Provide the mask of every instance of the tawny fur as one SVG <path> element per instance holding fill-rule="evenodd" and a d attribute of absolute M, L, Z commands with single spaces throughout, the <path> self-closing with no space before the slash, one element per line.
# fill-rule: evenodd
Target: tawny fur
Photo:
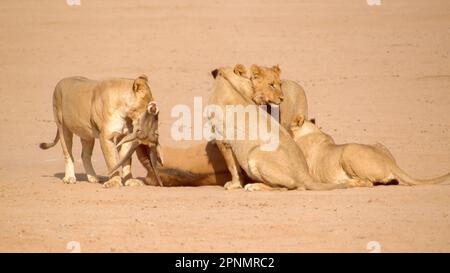
<path fill-rule="evenodd" d="M 113 168 L 117 162 L 116 156 L 117 152 L 116 145 L 117 141 L 132 131 L 133 126 L 145 112 L 148 104 L 154 98 L 148 85 L 148 79 L 144 74 L 135 79 L 128 79 L 116 78 L 100 81 L 91 80 L 83 77 L 72 77 L 63 79 L 56 85 L 53 95 L 53 107 L 54 117 L 57 127 L 56 137 L 52 143 L 41 143 L 40 148 L 47 149 L 54 146 L 60 140 L 65 160 L 65 175 L 62 182 L 69 183 L 75 183 L 76 181 L 73 163 L 72 146 L 73 133 L 80 137 L 82 142 L 82 158 L 89 182 L 99 182 L 90 159 L 96 138 L 99 138 L 103 153 L 109 170 Z M 122 177 L 127 185 L 141 184 L 139 180 L 133 179 L 131 173 L 131 159 L 123 165 Z M 120 174 L 117 170 L 103 186 L 107 187 L 122 186 Z M 129 150 L 131 143 L 123 145 L 119 152 L 119 156 L 123 156 Z"/>
<path fill-rule="evenodd" d="M 332 184 L 341 183 L 348 183 L 353 186 L 371 186 L 375 184 L 388 184 L 395 180 L 403 184 L 410 185 L 436 184 L 441 183 L 450 178 L 450 173 L 440 177 L 426 180 L 415 179 L 410 176 L 399 168 L 394 158 L 390 152 L 386 147 L 379 143 L 372 145 L 356 144 L 352 143 L 348 144 L 336 145 L 332 137 L 324 133 L 313 123 L 309 121 L 305 121 L 300 117 L 291 124 L 291 133 L 293 138 L 304 153 L 308 165 L 309 171 L 314 178 L 324 182 Z"/>

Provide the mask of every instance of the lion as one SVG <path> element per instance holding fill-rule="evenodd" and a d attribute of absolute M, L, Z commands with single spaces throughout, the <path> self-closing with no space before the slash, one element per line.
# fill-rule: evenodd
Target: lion
<path fill-rule="evenodd" d="M 232 179 L 224 185 L 226 190 L 242 188 L 244 180 L 241 172 L 241 168 L 254 183 L 245 184 L 245 189 L 249 191 L 268 190 L 282 188 L 291 190 L 295 189 L 304 190 L 328 190 L 348 187 L 345 183 L 333 185 L 320 183 L 309 174 L 307 164 L 302 152 L 285 129 L 280 126 L 276 126 L 277 122 L 269 115 L 263 111 L 259 110 L 258 118 L 267 119 L 275 128 L 279 128 L 278 133 L 275 129 L 274 134 L 278 134 L 278 145 L 268 152 L 263 147 L 267 142 L 261 138 L 251 139 L 246 135 L 245 139 L 230 138 L 224 134 L 231 129 L 242 130 L 234 122 L 234 128 L 228 128 L 229 124 L 225 122 L 219 111 L 207 114 L 214 131 L 216 143 L 224 158 Z M 256 109 L 261 109 L 248 97 L 254 93 L 252 81 L 236 74 L 232 68 L 220 68 L 212 72 L 215 79 L 210 100 L 211 105 L 216 105 L 224 114 L 228 105 L 237 105 L 245 107 L 255 105 Z M 250 125 L 250 118 L 246 115 L 244 124 Z M 234 78 L 232 85 L 228 79 Z"/>
<path fill-rule="evenodd" d="M 40 149 L 48 149 L 56 145 L 60 140 L 65 161 L 65 175 L 62 182 L 70 184 L 76 183 L 72 151 L 72 139 L 74 134 L 80 137 L 82 145 L 82 159 L 88 181 L 92 183 L 98 183 L 99 181 L 92 165 L 91 159 L 95 138 L 99 138 L 105 160 L 111 174 L 109 180 L 102 185 L 107 188 L 122 186 L 122 178 L 126 186 L 142 185 L 142 181 L 133 178 L 131 171 L 131 159 L 125 156 L 136 149 L 142 153 L 146 146 L 152 149 L 158 144 L 157 119 L 159 110 L 150 90 L 147 76 L 142 75 L 134 79 L 115 78 L 99 81 L 92 80 L 82 77 L 71 77 L 60 80 L 53 91 L 53 111 L 57 129 L 56 135 L 53 143 L 40 143 Z M 127 159 L 122 162 L 122 177 L 118 171 L 113 172 L 117 167 L 116 155 L 117 151 L 116 145 L 125 135 L 130 135 L 127 142 L 123 144 L 119 151 L 119 156 Z"/>
<path fill-rule="evenodd" d="M 291 126 L 290 133 L 297 144 L 302 150 L 308 165 L 309 171 L 314 178 L 323 182 L 332 184 L 347 183 L 352 186 L 369 187 L 378 184 L 389 184 L 396 182 L 405 185 L 412 185 L 435 184 L 441 183 L 450 178 L 450 173 L 436 178 L 425 180 L 414 179 L 402 170 L 398 166 L 391 152 L 383 145 L 378 143 L 374 145 L 354 144 L 355 143 L 337 145 L 331 136 L 322 132 L 314 122 L 306 120 L 300 116 L 295 119 Z"/>
<path fill-rule="evenodd" d="M 158 165 L 157 170 L 162 182 L 165 187 L 186 186 L 223 186 L 231 177 L 223 157 L 216 145 L 212 140 L 207 142 L 194 145 L 182 149 L 178 148 L 163 147 L 164 161 L 164 166 Z M 145 177 L 146 184 L 154 186 L 158 186 L 153 175 L 152 169 L 152 165 L 149 159 L 148 152 L 136 150 L 137 157 L 141 163 L 147 170 L 147 177 Z"/>

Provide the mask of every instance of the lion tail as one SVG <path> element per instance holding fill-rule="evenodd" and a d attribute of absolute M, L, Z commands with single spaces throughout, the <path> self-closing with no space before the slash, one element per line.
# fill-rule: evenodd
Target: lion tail
<path fill-rule="evenodd" d="M 413 178 L 397 166 L 395 164 L 391 170 L 394 175 L 396 179 L 405 184 L 410 185 L 421 185 L 434 184 L 438 184 L 450 179 L 450 173 L 448 173 L 439 177 L 428 179 L 417 179 Z"/>
<path fill-rule="evenodd" d="M 48 143 L 44 143 L 44 142 L 39 144 L 39 147 L 44 150 L 51 148 L 55 146 L 59 140 L 60 136 L 59 137 L 59 132 L 57 129 L 56 134 L 56 135 L 53 141 L 54 142 Z"/>

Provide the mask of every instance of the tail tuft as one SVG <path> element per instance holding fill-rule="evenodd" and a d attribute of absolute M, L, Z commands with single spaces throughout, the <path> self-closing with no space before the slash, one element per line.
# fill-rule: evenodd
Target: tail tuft
<path fill-rule="evenodd" d="M 48 149 L 55 146 L 59 140 L 59 135 L 58 130 L 57 130 L 54 140 L 52 143 L 44 143 L 44 142 L 39 144 L 39 147 L 44 150 Z"/>
<path fill-rule="evenodd" d="M 39 146 L 41 149 L 45 150 L 51 147 L 51 143 L 40 143 Z"/>

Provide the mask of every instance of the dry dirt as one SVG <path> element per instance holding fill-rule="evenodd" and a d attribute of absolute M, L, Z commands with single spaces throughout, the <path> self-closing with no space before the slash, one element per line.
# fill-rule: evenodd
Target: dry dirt
<path fill-rule="evenodd" d="M 368 6 L 366 0 L 314 1 L 159 1 L 81 1 L 81 6 L 68 6 L 65 1 L 10 1 L 0 2 L 0 144 L 0 251 L 68 252 L 67 242 L 78 241 L 83 252 L 160 251 L 228 251 L 232 252 L 265 251 L 342 251 L 367 252 L 367 243 L 377 241 L 383 251 L 450 251 L 450 185 L 414 187 L 386 186 L 322 192 L 296 192 L 249 193 L 241 190 L 228 192 L 217 186 L 193 188 L 157 188 L 153 187 L 104 189 L 100 185 L 86 183 L 80 158 L 80 144 L 75 141 L 76 169 L 81 181 L 75 185 L 64 185 L 60 180 L 64 168 L 60 145 L 48 151 L 38 149 L 38 142 L 53 140 L 55 129 L 52 116 L 51 97 L 54 85 L 64 76 L 78 75 L 99 79 L 115 76 L 134 77 L 144 72 L 149 76 L 153 93 L 160 103 L 162 114 L 161 142 L 166 147 L 187 147 L 196 143 L 192 141 L 176 142 L 170 138 L 170 126 L 175 119 L 170 116 L 170 109 L 177 104 L 192 105 L 194 96 L 202 96 L 206 100 L 212 82 L 209 72 L 218 66 L 256 63 L 265 65 L 280 64 L 283 77 L 298 81 L 307 91 L 311 116 L 339 142 L 385 143 L 396 157 L 400 166 L 415 177 L 430 177 L 449 172 L 450 165 L 450 2 L 414 0 L 382 1 L 381 6 Z M 97 142 L 94 164 L 98 173 L 106 175 L 106 167 Z M 133 172 L 141 177 L 146 173 L 137 163 Z M 179 153 L 175 158 L 191 162 L 196 159 Z"/>

